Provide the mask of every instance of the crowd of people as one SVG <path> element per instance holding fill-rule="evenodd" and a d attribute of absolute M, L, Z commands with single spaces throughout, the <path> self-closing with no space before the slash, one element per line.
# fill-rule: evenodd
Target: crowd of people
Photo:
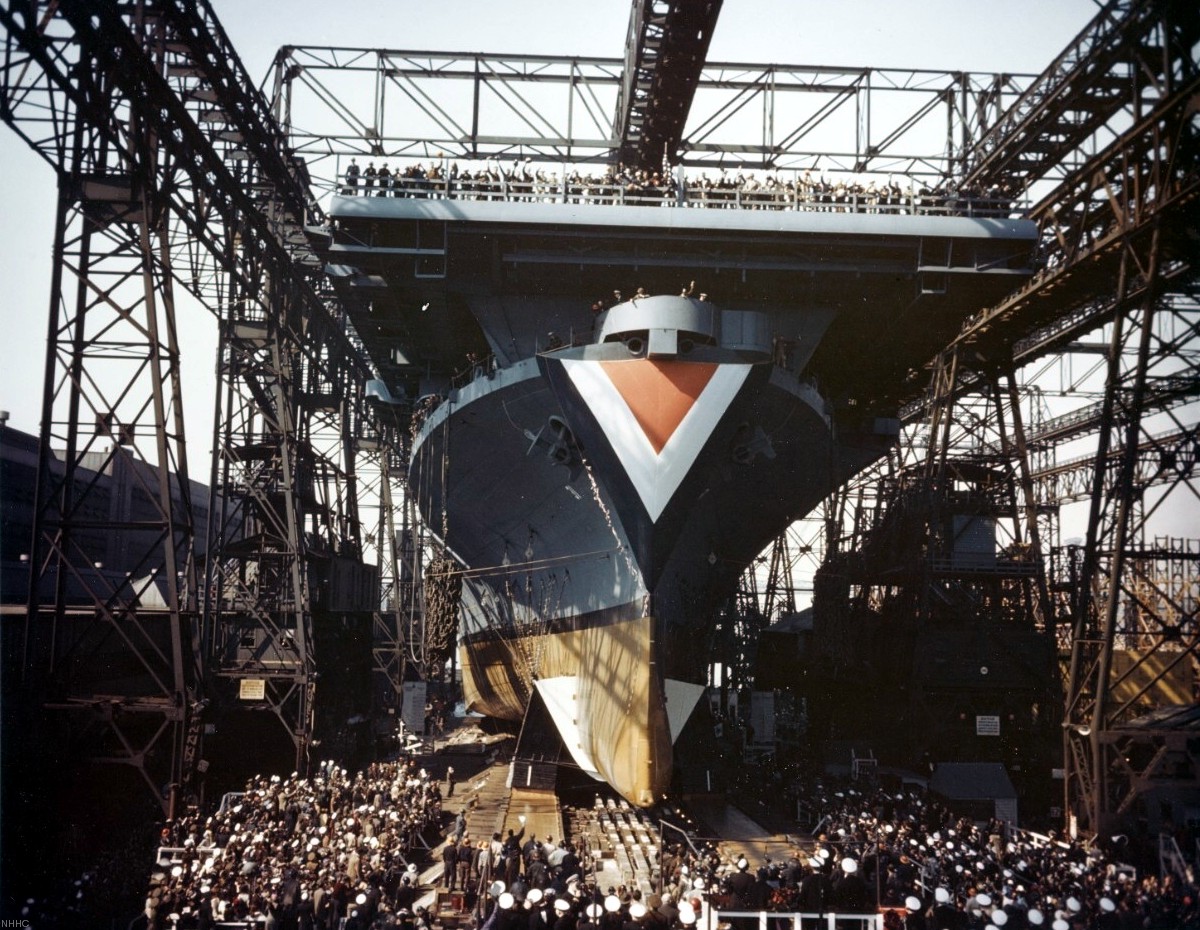
<path fill-rule="evenodd" d="M 702 172 L 690 178 L 666 170 L 659 172 L 616 166 L 600 174 L 535 166 L 529 158 L 506 166 L 498 160 L 489 160 L 473 170 L 440 160 L 411 164 L 394 171 L 383 161 L 378 168 L 372 160 L 362 169 L 353 158 L 344 174 L 343 195 L 364 196 L 585 203 L 594 204 L 612 203 L 742 209 L 794 209 L 838 212 L 1007 216 L 1015 209 L 1016 194 L 1000 187 L 933 190 L 907 178 L 904 184 L 894 178 L 855 177 L 831 179 L 810 170 L 785 173 L 776 171 Z"/>
<path fill-rule="evenodd" d="M 881 914 L 885 930 L 1200 930 L 1200 891 L 1186 876 L 1157 874 L 1117 835 L 1095 845 L 960 816 L 923 790 L 866 788 L 859 782 L 820 780 L 797 785 L 817 828 L 792 834 L 790 854 L 754 863 L 714 840 L 697 839 L 711 832 L 676 809 L 655 811 L 691 837 L 659 850 L 651 895 L 634 886 L 602 887 L 586 838 L 527 836 L 525 831 L 475 836 L 467 831 L 467 803 L 456 799 L 452 769 L 436 779 L 412 757 L 352 772 L 324 762 L 313 776 L 256 776 L 209 817 L 195 811 L 163 825 L 160 855 L 145 898 L 144 925 L 153 930 L 207 930 L 221 925 L 271 930 L 437 930 L 438 914 L 429 902 L 437 891 L 460 895 L 461 924 L 473 930 L 645 930 L 752 930 L 766 911 L 770 930 L 792 930 L 791 914 L 804 914 L 799 928 L 828 928 L 824 914 Z M 108 870 L 145 882 L 145 872 L 128 854 L 111 865 L 98 863 L 53 900 L 27 900 L 20 916 L 32 926 L 89 926 L 100 895 L 117 888 Z M 863 923 L 844 922 L 845 930 L 862 929 Z"/>
<path fill-rule="evenodd" d="M 442 785 L 412 760 L 374 764 L 356 775 L 326 763 L 315 777 L 257 778 L 211 818 L 191 815 L 167 824 L 161 841 L 175 856 L 153 876 L 145 911 L 149 928 L 210 928 L 222 923 L 285 930 L 432 930 L 438 916 L 420 905 L 434 886 L 459 895 L 466 923 L 478 930 L 659 930 L 759 924 L 747 913 L 882 915 L 885 930 L 1183 930 L 1200 927 L 1200 903 L 1195 886 L 1177 878 L 1137 874 L 1118 854 L 1058 837 L 1017 832 L 998 820 L 984 823 L 961 817 L 922 791 L 863 790 L 852 783 L 815 783 L 808 794 L 820 824 L 782 860 L 751 863 L 743 856 L 731 859 L 715 841 L 691 840 L 660 849 L 656 893 L 644 895 L 635 885 L 600 887 L 589 850 L 566 838 L 526 837 L 524 830 L 474 838 L 467 830 L 466 807 L 443 815 Z M 423 886 L 417 860 L 431 856 L 421 836 L 442 840 L 440 875 L 428 864 Z M 824 916 L 805 916 L 801 927 L 827 927 Z"/>
<path fill-rule="evenodd" d="M 356 917 L 349 930 L 371 927 L 377 913 L 406 908 L 412 915 L 419 885 L 415 851 L 424 851 L 424 835 L 441 823 L 443 787 L 411 758 L 372 764 L 364 771 L 354 774 L 326 762 L 313 777 L 256 777 L 210 817 L 192 814 L 167 823 L 162 832 L 161 847 L 175 851 L 153 876 L 144 911 L 150 928 L 195 927 L 205 929 L 221 922 L 326 930 L 341 928 L 343 918 Z"/>
<path fill-rule="evenodd" d="M 922 792 L 860 791 L 849 785 L 814 787 L 812 800 L 821 817 L 812 848 L 783 860 L 753 867 L 744 858 L 733 863 L 723 859 L 711 847 L 699 853 L 666 854 L 662 865 L 667 890 L 677 896 L 704 890 L 707 903 L 728 911 L 763 911 L 814 914 L 884 913 L 884 928 L 911 930 L 1127 930 L 1186 930 L 1200 927 L 1200 900 L 1197 887 L 1174 876 L 1141 875 L 1121 861 L 1118 849 L 1108 852 L 1070 840 L 1009 830 L 1001 821 L 979 823 L 956 815 Z"/>

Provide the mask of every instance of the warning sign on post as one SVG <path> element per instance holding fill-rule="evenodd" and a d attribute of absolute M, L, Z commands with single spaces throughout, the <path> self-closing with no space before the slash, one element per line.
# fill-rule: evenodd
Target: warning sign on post
<path fill-rule="evenodd" d="M 265 679 L 241 679 L 239 683 L 239 698 L 244 701 L 260 701 L 265 699 Z"/>
<path fill-rule="evenodd" d="M 426 696 L 426 682 L 404 682 L 403 687 L 402 719 L 406 732 L 421 735 L 425 734 Z"/>
<path fill-rule="evenodd" d="M 976 720 L 976 734 L 980 736 L 1000 736 L 1000 717 L 997 715 L 977 715 Z"/>

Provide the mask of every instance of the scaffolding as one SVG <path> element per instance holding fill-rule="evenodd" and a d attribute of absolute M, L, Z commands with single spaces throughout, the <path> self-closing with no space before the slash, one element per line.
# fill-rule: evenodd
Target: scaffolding
<path fill-rule="evenodd" d="M 55 168 L 59 192 L 23 669 L 39 706 L 61 711 L 99 759 L 132 765 L 168 812 L 194 789 L 211 702 L 268 709 L 282 720 L 303 768 L 311 745 L 322 623 L 360 617 L 372 628 L 381 707 L 428 658 L 419 592 L 425 537 L 398 485 L 403 435 L 365 399 L 364 387 L 388 360 L 369 358 L 349 319 L 360 277 L 323 267 L 308 238 L 325 223 L 319 198 L 336 190 L 349 156 L 475 161 L 532 156 L 566 170 L 634 158 L 642 166 L 906 176 L 942 195 L 996 189 L 1039 226 L 1041 268 L 1003 300 L 972 315 L 952 342 L 872 404 L 899 409 L 906 433 L 897 448 L 832 496 L 797 548 L 786 537 L 768 556 L 766 587 L 744 589 L 735 662 L 745 679 L 750 630 L 794 607 L 784 565 L 825 548 L 814 596 L 827 606 L 813 634 L 846 670 L 863 657 L 851 636 L 864 625 L 897 618 L 914 643 L 947 622 L 1029 639 L 1030 669 L 1064 675 L 1066 705 L 1028 685 L 1011 712 L 1019 727 L 1063 726 L 1065 812 L 1078 829 L 1095 832 L 1135 809 L 1149 782 L 1192 761 L 1166 709 L 1185 706 L 1196 658 L 1192 543 L 1155 537 L 1154 515 L 1195 491 L 1197 370 L 1194 230 L 1200 195 L 1196 117 L 1198 12 L 1184 3 L 1110 1 L 1041 76 L 700 63 L 720 3 L 707 4 L 698 41 L 669 30 L 684 4 L 635 3 L 624 60 L 290 47 L 278 53 L 269 98 L 257 92 L 207 3 L 66 1 L 4 5 L 3 119 Z M 211 500 L 192 500 L 182 416 L 178 325 L 186 292 L 217 320 L 220 334 Z M 1020 374 L 1050 358 L 1073 356 L 1093 333 L 1103 338 L 1103 384 L 1094 402 L 1052 417 Z M 136 521 L 102 509 L 94 468 L 130 467 L 151 516 Z M 98 563 L 90 540 L 116 531 L 130 533 L 129 575 Z M 1057 540 L 1061 506 L 1087 501 L 1086 540 L 1078 547 Z M 951 255 L 931 256 L 922 282 L 930 287 L 963 265 Z M 1092 436 L 1099 454 L 1059 461 L 1053 451 Z M 490 98 L 517 115 L 514 129 L 491 124 Z M 936 695 L 926 691 L 912 712 L 936 717 Z M 374 534 L 363 527 L 368 500 L 380 512 Z M 293 120 L 300 110 L 331 114 L 331 120 Z M 107 670 L 137 668 L 137 685 Z M 661 55 L 677 39 L 685 55 Z"/>

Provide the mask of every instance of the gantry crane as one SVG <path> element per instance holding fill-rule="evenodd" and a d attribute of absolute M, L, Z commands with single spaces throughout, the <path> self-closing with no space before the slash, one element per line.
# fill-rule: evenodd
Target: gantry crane
<path fill-rule="evenodd" d="M 959 337 L 931 362 L 932 388 L 918 371 L 887 402 L 907 405 L 905 419 L 933 418 L 928 465 L 945 461 L 952 407 L 970 392 L 1012 397 L 1015 368 L 1104 325 L 1111 336 L 1109 383 L 1097 415 L 1105 461 L 1111 449 L 1121 466 L 1094 472 L 1088 540 L 1073 603 L 1067 710 L 1067 800 L 1097 830 L 1115 802 L 1108 787 L 1121 715 L 1109 685 L 1117 599 L 1130 545 L 1131 514 L 1141 493 L 1138 449 L 1170 450 L 1181 463 L 1195 446 L 1194 426 L 1183 424 L 1167 439 L 1143 435 L 1139 414 L 1159 395 L 1158 360 L 1189 359 L 1179 346 L 1194 336 L 1192 247 L 1197 198 L 1195 119 L 1197 13 L 1183 3 L 1113 0 L 1041 77 L 767 67 L 755 74 L 704 61 L 721 4 L 635 3 L 623 61 L 541 57 L 503 62 L 426 53 L 288 48 L 278 56 L 272 100 L 257 92 L 207 3 L 65 2 L 11 2 L 0 9 L 5 34 L 2 117 L 57 171 L 59 193 L 38 490 L 23 667 L 45 704 L 103 729 L 98 755 L 132 764 L 153 788 L 190 784 L 206 702 L 223 682 L 284 721 L 302 766 L 312 735 L 318 613 L 378 614 L 372 570 L 365 562 L 356 470 L 360 453 L 399 448 L 394 428 L 365 402 L 362 386 L 390 363 L 368 357 L 342 306 L 349 285 L 327 275 L 307 245 L 310 228 L 323 223 L 317 194 L 340 175 L 342 157 L 358 153 L 474 158 L 531 152 L 565 164 L 622 162 L 642 168 L 733 166 L 789 171 L 904 172 L 940 190 L 986 187 L 1037 198 L 1027 212 L 1042 228 L 1044 267 L 1028 284 L 966 322 Z M 433 104 L 434 129 L 387 126 L 381 100 L 368 124 L 349 119 L 346 130 L 307 135 L 288 118 L 323 67 L 361 73 L 378 87 L 474 76 L 474 120 Z M 204 508 L 189 493 L 180 399 L 178 320 L 184 290 L 219 320 L 221 338 L 212 497 Z M 566 88 L 568 116 L 562 125 L 539 112 L 518 134 L 491 135 L 479 127 L 481 86 L 504 92 L 527 80 Z M 141 475 L 154 517 L 137 523 L 102 513 L 89 472 L 121 461 Z M 90 554 L 89 535 L 132 531 L 145 573 L 113 578 Z M 774 117 L 754 144 L 720 137 L 730 116 L 762 100 Z M 854 139 L 830 152 L 810 142 L 815 126 L 853 108 Z M 892 123 L 872 122 L 871 97 L 888 92 L 915 102 Z M 1016 468 L 1028 531 L 1035 527 L 1034 473 Z M 129 688 L 106 672 L 114 658 L 139 669 L 150 687 Z M 384 659 L 394 685 L 402 622 L 397 614 Z M 930 120 L 944 128 L 930 148 L 911 139 Z M 785 122 L 783 97 L 816 102 Z M 1180 321 L 1175 338 L 1154 335 L 1164 314 Z M 707 107 L 704 94 L 719 87 L 735 97 Z M 598 103 L 601 93 L 616 94 L 611 123 Z M 954 265 L 933 257 L 929 285 Z M 1192 648 L 1191 625 L 1171 636 Z"/>

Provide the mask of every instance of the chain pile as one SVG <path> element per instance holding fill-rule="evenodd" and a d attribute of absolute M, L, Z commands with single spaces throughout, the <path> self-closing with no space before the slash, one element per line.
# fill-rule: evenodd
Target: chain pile
<path fill-rule="evenodd" d="M 425 652 L 428 669 L 441 668 L 450 657 L 455 644 L 461 593 L 461 574 L 458 564 L 451 558 L 443 553 L 436 557 L 427 567 L 424 577 L 425 621 Z"/>

